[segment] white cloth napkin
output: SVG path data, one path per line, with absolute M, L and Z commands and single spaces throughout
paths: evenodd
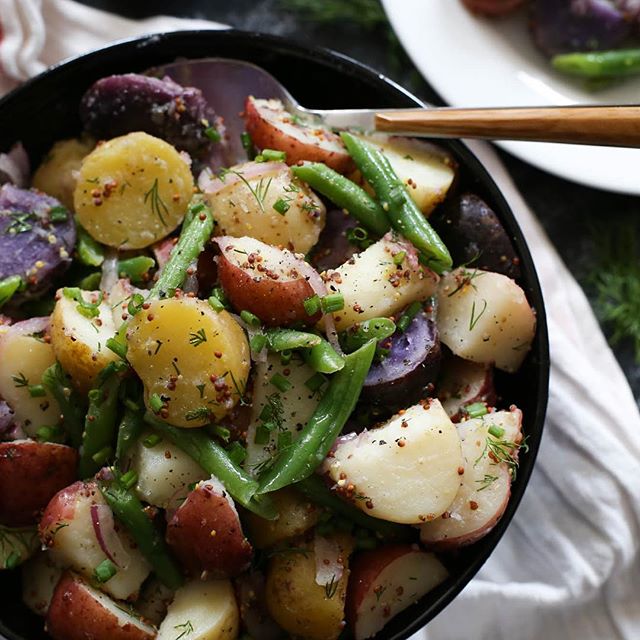
M 517 216 L 535 260 L 545 296 L 551 345 L 552 364 L 549 402 L 545 432 L 533 476 L 515 518 L 491 558 L 458 598 L 413 640 L 568 640 L 638 640 L 640 633 L 640 415 L 624 375 L 608 347 L 583 292 L 573 279 L 492 149 L 483 143 L 470 146 L 484 163 L 504 193 Z M 66 0 L 0 0 L 0 93 L 62 58 L 88 51 L 111 40 L 157 31 L 195 27 L 222 28 L 216 23 L 160 17 L 137 22 L 118 17 Z

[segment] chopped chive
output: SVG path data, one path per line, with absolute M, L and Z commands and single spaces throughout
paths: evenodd
M 94 572 L 94 576 L 96 580 L 100 583 L 104 583 L 111 579 L 118 571 L 116 566 L 110 559 L 105 559 L 95 568 Z
M 278 449 L 282 449 L 292 444 L 292 433 L 288 431 L 283 431 L 278 434 L 278 439 L 277 446 L 278 444 Z
M 87 318 L 93 318 L 99 316 L 100 312 L 99 307 L 105 295 L 101 292 L 98 299 L 95 303 L 91 303 L 84 300 L 80 288 L 76 287 L 65 287 L 63 290 L 63 295 L 68 299 L 73 300 L 78 303 L 76 310 L 82 315 Z
M 127 354 L 128 346 L 126 342 L 122 342 L 115 338 L 112 337 L 107 339 L 105 346 L 121 358 L 125 359 Z
M 468 405 L 464 408 L 466 412 L 470 418 L 477 418 L 489 413 L 485 402 L 477 402 Z
M 37 397 L 41 397 L 46 396 L 46 391 L 45 387 L 41 384 L 36 384 L 34 385 L 29 385 L 28 388 L 29 395 L 34 398 Z
M 228 454 L 231 459 L 235 464 L 239 465 L 243 462 L 246 457 L 246 449 L 237 441 L 233 441 L 226 450 Z
M 126 489 L 130 489 L 136 484 L 138 480 L 138 476 L 136 472 L 131 469 L 121 476 L 120 481 L 126 488 Z
M 270 383 L 274 385 L 279 391 L 284 392 L 288 390 L 293 386 L 291 382 L 285 377 L 279 373 L 275 373 L 270 379 Z
M 144 438 L 142 443 L 145 448 L 151 448 L 155 446 L 162 441 L 162 437 L 157 434 L 152 434 L 145 438 Z
M 496 425 L 492 425 L 488 430 L 488 433 L 498 439 L 503 437 L 505 433 L 505 429 Z
M 290 204 L 285 200 L 283 198 L 279 198 L 273 205 L 274 210 L 281 215 L 285 215 L 290 208 Z
M 314 316 L 320 309 L 320 305 L 321 305 L 319 296 L 317 294 L 304 300 L 303 305 L 306 312 L 308 316 Z
M 322 308 L 325 313 L 331 313 L 342 310 L 344 307 L 344 297 L 342 293 L 335 293 L 322 297 L 321 302 Z
M 154 413 L 159 413 L 165 404 L 159 394 L 153 392 L 149 398 L 149 405 Z
M 280 361 L 282 365 L 286 365 L 290 363 L 293 354 L 292 350 L 284 350 L 280 352 Z
M 270 149 L 264 149 L 260 154 L 264 160 L 264 161 L 269 162 L 273 161 L 282 162 L 286 161 L 287 156 L 286 152 Z
M 225 310 L 225 305 L 214 295 L 213 295 L 209 297 L 208 302 L 212 309 L 218 313 L 224 310 Z
M 406 251 L 400 251 L 393 256 L 393 260 L 394 264 L 398 266 L 402 264 L 406 256 Z
M 211 425 L 209 429 L 212 434 L 217 437 L 221 439 L 225 442 L 228 442 L 229 438 L 230 438 L 231 434 L 230 430 L 226 427 L 219 425 Z
M 97 271 L 90 274 L 80 280 L 78 284 L 79 288 L 86 291 L 93 291 L 99 289 L 101 278 L 101 272 Z
M 317 372 L 304 382 L 305 386 L 313 392 L 318 391 L 327 381 L 326 376 L 321 373 Z
M 60 428 L 56 426 L 49 426 L 45 425 L 37 429 L 36 434 L 36 439 L 41 442 L 56 442 L 60 440 L 62 434 Z
M 254 441 L 256 443 L 254 444 L 263 445 L 268 443 L 270 439 L 270 430 L 264 425 L 259 425 L 256 430 Z
M 262 351 L 265 347 L 267 343 L 267 335 L 260 333 L 255 335 L 250 338 L 250 346 L 251 350 L 258 353 Z
M 212 292 L 211 296 L 209 299 L 209 303 L 214 309 L 218 311 L 223 309 L 229 309 L 229 302 L 224 291 L 221 287 L 215 287 Z M 217 303 L 212 303 L 212 298 L 216 299 L 222 306 L 222 309 L 217 309 Z
M 253 159 L 255 155 L 255 150 L 252 139 L 249 133 L 245 131 L 241 133 L 240 137 L 242 146 L 248 156 L 249 160 Z
M 21 554 L 16 551 L 12 551 L 5 561 L 5 569 L 14 569 L 20 563 L 21 559 Z
M 241 310 L 240 315 L 241 319 L 250 326 L 255 328 L 260 326 L 261 322 L 259 318 L 254 314 L 246 310 Z
M 135 316 L 141 309 L 144 303 L 144 299 L 143 295 L 138 293 L 134 293 L 131 297 L 127 307 L 127 311 L 131 316 Z
M 1 307 L 12 298 L 14 294 L 18 291 L 23 283 L 22 278 L 17 275 L 12 275 L 0 281 L 0 307 Z
M 214 127 L 211 126 L 206 128 L 204 132 L 207 137 L 213 142 L 218 142 L 220 141 L 222 137 L 219 131 Z
M 397 328 L 401 333 L 407 330 L 413 320 L 422 308 L 422 304 L 417 301 L 413 301 L 406 309 L 400 318 L 397 323 Z
M 97 452 L 92 456 L 92 460 L 98 465 L 102 465 L 108 461 L 113 455 L 113 448 L 110 446 L 106 446 Z
M 64 206 L 58 205 L 53 207 L 49 211 L 49 220 L 54 223 L 65 222 L 68 218 L 68 211 Z

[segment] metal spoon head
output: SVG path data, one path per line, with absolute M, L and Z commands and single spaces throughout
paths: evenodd
M 214 58 L 195 60 L 180 60 L 150 69 L 150 73 L 157 76 L 169 76 L 176 82 L 184 86 L 192 86 L 201 90 L 205 99 L 212 108 L 224 121 L 228 137 L 228 146 L 231 157 L 237 162 L 247 158 L 241 143 L 241 134 L 246 129 L 242 114 L 247 96 L 252 95 L 258 98 L 272 98 L 281 100 L 287 110 L 293 113 L 306 114 L 306 110 L 302 108 L 286 89 L 268 72 L 253 64 L 233 59 Z

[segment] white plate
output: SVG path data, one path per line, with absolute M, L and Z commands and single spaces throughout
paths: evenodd
M 526 11 L 499 21 L 478 18 L 466 11 L 459 0 L 382 0 L 389 19 L 404 47 L 421 73 L 449 105 L 464 107 L 523 106 L 588 104 L 618 104 L 640 102 L 640 79 L 634 78 L 612 88 L 595 93 L 588 92 L 577 83 L 555 72 L 533 44 L 528 33 Z M 640 149 L 630 149 L 522 142 L 500 142 L 500 146 L 533 165 L 567 179 L 608 190 L 640 195 Z

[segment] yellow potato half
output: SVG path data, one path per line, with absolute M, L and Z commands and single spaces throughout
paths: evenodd
M 144 248 L 165 237 L 181 223 L 193 192 L 194 183 L 189 164 L 175 148 L 162 140 L 141 132 L 134 132 L 102 143 L 82 161 L 74 196 L 75 210 L 83 227 L 97 240 L 107 245 L 123 249 Z
M 227 311 L 216 313 L 208 303 L 194 298 L 183 297 L 152 301 L 134 317 L 127 335 L 129 345 L 127 358 L 144 383 L 147 406 L 154 393 L 162 399 L 164 405 L 158 416 L 177 427 L 198 427 L 223 417 L 240 399 L 246 386 L 250 364 L 249 346 L 243 330 Z

